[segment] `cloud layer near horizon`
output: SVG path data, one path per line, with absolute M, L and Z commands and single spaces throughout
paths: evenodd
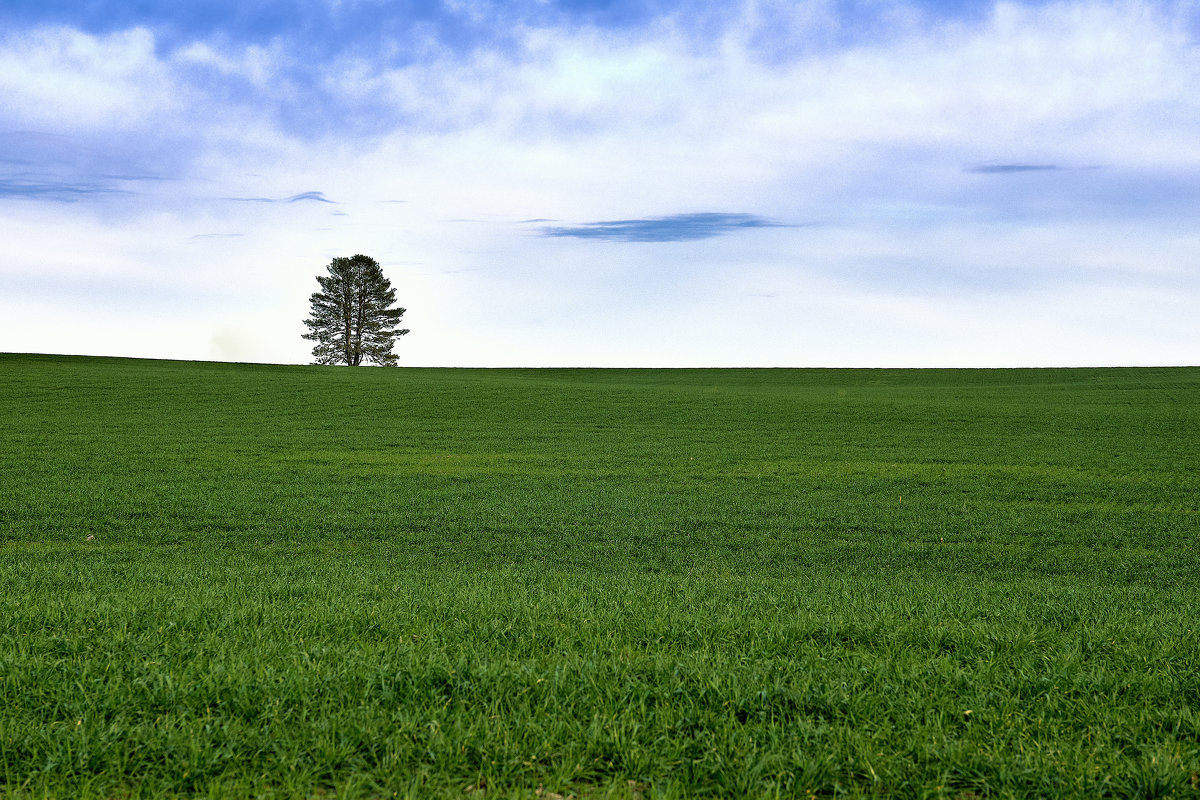
M 1197 363 L 1200 242 L 1193 231 L 1200 184 L 1200 60 L 1194 12 L 1185 3 L 1085 2 L 1028 5 L 793 3 L 606 5 L 532 4 L 313 5 L 300 19 L 283 13 L 171 15 L 166 5 L 17 5 L 0 14 L 0 96 L 0 228 L 11 251 L 0 273 L 7 286 L 0 349 L 305 362 L 308 345 L 298 338 L 314 276 L 333 255 L 366 252 L 381 260 L 410 311 L 402 364 L 921 365 Z

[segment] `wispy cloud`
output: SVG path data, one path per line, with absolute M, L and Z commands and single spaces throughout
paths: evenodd
M 334 204 L 337 202 L 326 198 L 322 192 L 316 191 L 309 191 L 282 198 L 250 197 L 230 197 L 225 199 L 238 202 L 267 203 L 293 203 L 305 201 L 313 201 L 317 202 Z
M 751 214 L 735 213 L 704 212 L 637 219 L 590 222 L 575 226 L 552 226 L 541 229 L 541 235 L 548 237 L 568 237 L 630 242 L 677 242 L 711 238 L 740 230 L 756 228 L 790 227 L 777 221 Z
M 89 198 L 96 199 L 126 196 L 132 192 L 107 185 L 94 183 L 75 183 L 52 181 L 40 181 L 17 179 L 0 179 L 0 198 L 14 198 L 44 200 L 59 202 L 74 202 Z
M 322 192 L 311 191 L 294 195 L 286 199 L 286 202 L 293 203 L 301 201 L 314 201 L 326 203 L 332 203 L 336 202 L 326 198 Z
M 92 141 L 86 136 L 63 135 L 34 130 L 0 131 L 0 198 L 17 198 L 56 202 L 100 201 L 152 194 L 156 185 L 178 180 L 170 165 L 157 158 L 156 146 L 148 143 L 144 137 L 136 137 L 138 146 L 126 148 L 106 140 Z
M 1004 174 L 1058 171 L 1066 168 L 1057 164 L 1011 163 L 1004 164 L 993 164 L 979 165 L 968 168 L 965 172 L 977 174 Z
M 100 176 L 106 179 L 120 181 L 137 182 L 142 181 L 153 182 L 157 182 L 177 180 L 176 178 L 166 176 L 149 174 L 107 174 Z

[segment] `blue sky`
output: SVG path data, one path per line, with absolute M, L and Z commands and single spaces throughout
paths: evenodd
M 643 0 L 245 3 L 7 2 L 0 10 L 0 279 L 0 350 L 307 363 L 310 344 L 300 338 L 315 277 L 332 256 L 365 253 L 379 259 L 409 311 L 398 353 L 407 365 L 752 366 L 987 366 L 1200 364 L 1200 9 L 1194 1 L 1018 3 Z

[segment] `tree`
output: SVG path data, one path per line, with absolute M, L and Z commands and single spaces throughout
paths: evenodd
M 309 330 L 302 338 L 318 342 L 312 351 L 316 364 L 332 364 L 361 365 L 365 359 L 386 366 L 395 366 L 398 358 L 392 351 L 396 339 L 410 331 L 398 327 L 406 309 L 392 306 L 396 303 L 395 290 L 374 259 L 357 253 L 350 258 L 334 257 L 327 267 L 328 276 L 316 276 L 322 290 L 311 295 L 311 317 L 304 321 Z

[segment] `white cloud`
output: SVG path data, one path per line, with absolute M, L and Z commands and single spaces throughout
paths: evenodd
M 269 87 L 273 79 L 279 77 L 281 56 L 279 45 L 270 48 L 254 45 L 244 46 L 231 53 L 227 48 L 222 52 L 207 42 L 193 42 L 171 54 L 170 61 L 173 65 L 184 67 L 198 66 L 210 68 L 222 75 L 238 77 L 261 89 Z
M 10 33 L 0 45 L 0 94 L 6 98 L 3 120 L 7 126 L 68 130 L 137 127 L 153 116 L 178 110 L 169 71 L 154 54 L 154 37 L 149 31 L 139 28 L 98 37 L 70 29 L 58 28 L 33 31 L 21 36 Z

